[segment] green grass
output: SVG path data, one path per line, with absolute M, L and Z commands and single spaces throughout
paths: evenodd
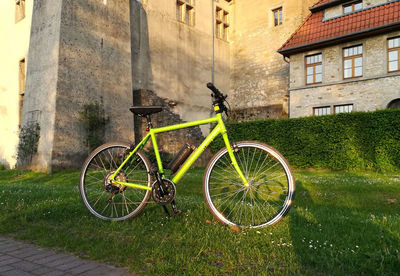
M 285 219 L 275 226 L 262 229 L 246 230 L 239 233 L 232 232 L 228 227 L 215 223 L 207 209 L 202 194 L 202 170 L 196 169 L 190 171 L 177 186 L 177 205 L 185 212 L 180 216 L 168 219 L 161 208 L 153 203 L 149 204 L 138 218 L 125 222 L 113 223 L 101 221 L 88 213 L 80 200 L 78 186 L 79 172 L 60 172 L 50 175 L 30 172 L 0 171 L 0 234 L 11 234 L 14 238 L 33 241 L 37 245 L 56 248 L 73 253 L 78 256 L 108 262 L 127 267 L 134 272 L 147 275 L 178 274 L 291 274 L 324 275 L 363 274 L 398 275 L 400 268 L 400 176 L 378 174 L 369 172 L 355 173 L 323 172 L 296 172 L 297 188 L 294 206 Z

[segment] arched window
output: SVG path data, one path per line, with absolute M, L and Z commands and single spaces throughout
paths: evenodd
M 400 98 L 396 99 L 395 99 L 390 102 L 387 107 L 389 109 L 393 109 L 400 108 Z

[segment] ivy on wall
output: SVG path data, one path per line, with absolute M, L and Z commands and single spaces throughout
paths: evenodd
M 36 122 L 32 122 L 27 124 L 20 128 L 19 137 L 19 142 L 17 150 L 17 167 L 24 167 L 30 164 L 32 160 L 33 156 L 38 150 L 38 144 L 40 137 L 40 124 Z
M 104 139 L 105 135 L 106 127 L 109 121 L 109 117 L 105 115 L 104 109 L 102 104 L 96 101 L 96 102 L 84 105 L 83 109 L 80 113 L 80 120 L 83 124 L 85 129 L 86 135 L 86 139 L 85 143 L 90 148 L 88 149 L 93 150 L 104 143 Z

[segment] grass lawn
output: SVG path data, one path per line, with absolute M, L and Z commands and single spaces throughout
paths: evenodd
M 160 206 L 150 203 L 138 217 L 130 221 L 113 223 L 102 221 L 89 214 L 80 200 L 78 185 L 79 172 L 61 172 L 50 175 L 30 172 L 0 171 L 0 234 L 10 234 L 17 239 L 30 240 L 39 246 L 53 247 L 73 253 L 78 256 L 112 263 L 130 268 L 132 272 L 143 274 L 263 274 L 292 274 L 325 275 L 362 274 L 397 275 L 400 271 L 400 175 L 383 175 L 370 172 L 354 173 L 324 172 L 299 172 L 295 174 L 297 187 L 294 205 L 288 216 L 277 225 L 261 229 L 245 230 L 239 233 L 232 232 L 228 227 L 215 223 L 205 204 L 202 193 L 202 170 L 192 169 L 177 186 L 177 205 L 185 212 L 180 216 L 168 219 Z

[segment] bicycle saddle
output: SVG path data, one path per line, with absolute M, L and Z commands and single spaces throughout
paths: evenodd
M 131 108 L 130 106 L 130 111 L 136 115 L 141 116 L 145 116 L 161 112 L 162 111 L 162 107 L 160 106 L 132 106 Z

